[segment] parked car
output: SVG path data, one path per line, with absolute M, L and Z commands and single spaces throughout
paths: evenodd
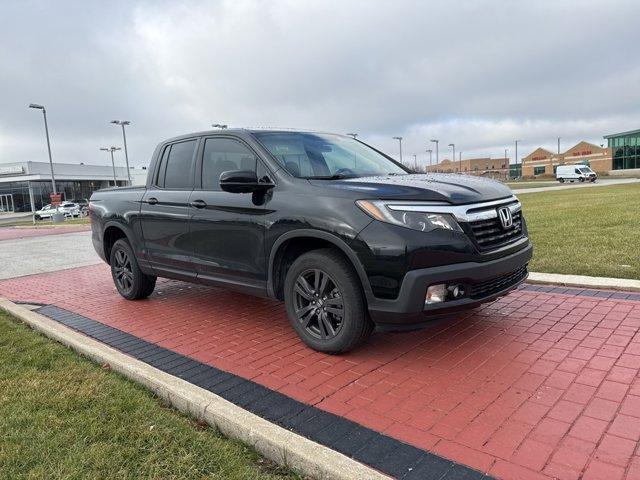
M 77 204 L 79 208 L 81 216 L 82 215 L 86 215 L 88 212 L 89 199 L 74 199 L 69 202 L 71 202 Z
M 57 208 L 49 204 L 46 205 L 41 209 L 35 212 L 35 218 L 38 220 L 51 218 L 52 215 L 56 213 L 62 213 L 66 217 L 76 217 L 80 215 L 80 209 L 78 205 L 74 203 L 68 202 L 62 202 Z
M 301 338 L 313 349 L 334 353 L 349 351 L 366 339 L 375 326 L 388 330 L 416 328 L 443 314 L 468 309 L 506 294 L 525 280 L 532 249 L 520 203 L 510 189 L 497 181 L 458 174 L 412 174 L 406 167 L 371 146 L 350 137 L 320 133 L 231 129 L 182 135 L 159 144 L 152 158 L 146 186 L 104 189 L 93 193 L 89 204 L 94 248 L 109 265 L 118 292 L 128 300 L 146 298 L 153 292 L 157 276 L 216 286 L 284 301 L 290 323 Z
M 594 182 L 597 180 L 597 174 L 588 166 L 580 164 L 581 165 L 561 165 L 556 168 L 556 179 L 561 183 L 568 181 L 572 182 L 575 181 L 583 182 L 587 181 Z

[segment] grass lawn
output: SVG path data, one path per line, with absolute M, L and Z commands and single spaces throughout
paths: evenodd
M 522 194 L 518 195 L 523 205 L 523 209 L 534 248 L 534 257 L 530 266 L 531 271 L 541 272 L 640 279 L 640 256 L 638 252 L 638 240 L 640 236 L 640 184 L 630 184 L 606 187 L 575 189 Z
M 79 356 L 68 349 L 38 334 L 0 310 L 0 478 L 58 479 L 125 479 L 285 479 L 300 478 L 263 459 L 249 448 L 228 439 L 163 405 L 147 390 Z
M 532 188 L 537 188 L 553 186 L 558 183 L 551 181 L 549 182 L 508 182 L 504 184 L 513 190 L 517 189 Z

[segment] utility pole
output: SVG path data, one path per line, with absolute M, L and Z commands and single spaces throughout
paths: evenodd
M 436 167 L 439 163 L 439 140 L 437 139 L 432 139 L 429 141 L 435 143 L 436 151 Z
M 48 127 L 46 112 L 45 106 L 31 103 L 28 108 L 38 109 L 42 110 L 44 119 L 46 137 L 48 152 L 50 166 L 52 185 L 53 194 L 55 195 L 57 194 L 56 185 L 53 166 Z
M 560 145 L 561 137 L 558 137 L 557 140 L 557 153 L 560 154 L 561 149 Z
M 454 143 L 450 143 L 448 146 L 452 147 L 453 153 L 452 158 L 452 162 L 453 166 L 455 167 L 455 145 Z M 454 167 L 454 170 L 456 169 Z
M 133 185 L 132 184 L 130 173 L 127 144 L 126 138 L 125 127 L 126 125 L 130 125 L 131 122 L 126 120 L 122 121 L 116 120 L 112 120 L 110 123 L 121 126 L 122 128 L 124 148 L 125 154 L 127 174 L 129 186 Z
M 114 185 L 114 187 L 117 187 L 117 182 L 115 166 L 114 157 L 114 151 L 121 150 L 121 148 L 112 146 L 107 148 L 106 147 L 102 148 L 99 149 L 102 151 L 106 151 L 110 152 L 113 171 Z
M 403 160 L 402 155 L 402 141 L 403 137 L 399 136 L 391 137 L 399 141 L 399 148 L 400 162 L 401 164 Z

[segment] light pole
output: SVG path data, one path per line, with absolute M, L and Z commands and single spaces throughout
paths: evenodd
M 454 143 L 450 143 L 448 146 L 452 147 L 453 152 L 452 161 L 452 162 L 455 167 L 455 145 Z M 455 171 L 455 168 L 454 169 Z
M 214 128 L 218 128 L 224 130 L 222 129 L 227 129 L 228 126 L 225 124 L 212 124 L 211 126 Z
M 561 149 L 560 145 L 561 137 L 558 137 L 557 140 L 557 153 L 560 154 L 560 147 Z
M 400 163 L 402 163 L 402 141 L 403 137 L 399 136 L 396 136 L 392 138 L 395 139 L 399 141 L 399 149 L 400 159 Z
M 415 154 L 413 154 L 414 160 L 414 171 L 417 171 L 417 155 Z
M 345 135 L 349 136 L 353 137 L 351 138 L 357 139 L 358 135 L 358 133 L 348 133 Z
M 426 149 L 426 152 L 429 153 L 429 166 L 432 166 L 432 149 Z
M 125 155 L 127 172 L 128 180 L 130 187 L 132 185 L 128 156 L 128 152 L 126 139 L 125 126 L 130 124 L 131 122 L 126 120 L 122 121 L 116 120 L 112 120 L 110 123 L 118 125 L 121 125 L 122 129 Z
M 110 152 L 112 164 L 113 172 L 114 183 L 114 187 L 117 187 L 117 182 L 115 166 L 114 157 L 114 151 L 121 150 L 121 148 L 112 146 L 107 148 L 106 147 L 102 148 L 99 149 L 102 151 L 106 151 Z
M 462 153 L 460 150 L 459 155 L 459 169 L 461 173 L 462 171 L 462 163 L 461 165 L 462 159 Z
M 439 163 L 439 140 L 437 139 L 432 139 L 429 141 L 435 143 L 436 151 L 436 167 Z
M 519 140 L 515 140 L 515 158 L 516 172 L 517 174 L 518 156 L 518 143 L 522 141 L 518 139 Z
M 49 158 L 51 175 L 52 185 L 53 194 L 56 195 L 57 193 L 56 185 L 53 166 L 49 135 L 46 111 L 45 107 L 42 105 L 30 103 L 28 108 L 38 109 L 42 110 L 44 119 L 45 130 L 47 143 L 48 153 Z

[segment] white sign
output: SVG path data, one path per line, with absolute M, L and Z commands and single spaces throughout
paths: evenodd
M 24 168 L 21 166 L 0 166 L 0 175 L 20 174 L 24 173 Z

